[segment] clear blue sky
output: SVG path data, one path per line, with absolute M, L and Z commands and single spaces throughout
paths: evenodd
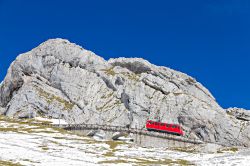
M 146 59 L 155 64 L 170 67 L 188 74 L 194 77 L 211 91 L 221 106 L 225 108 L 232 106 L 242 107 L 250 109 L 250 0 L 193 0 L 189 1 L 185 0 L 128 0 L 124 1 L 112 0 L 6 0 L 0 0 L 0 80 L 3 79 L 10 64 L 14 60 L 18 54 L 28 51 L 47 39 L 56 37 L 65 38 L 95 52 L 106 59 L 122 56 L 129 57 L 141 57 Z

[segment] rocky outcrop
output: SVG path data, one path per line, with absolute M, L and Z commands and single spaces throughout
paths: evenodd
M 227 114 L 226 111 L 219 106 L 210 92 L 193 78 L 183 73 L 164 67 L 159 67 L 149 63 L 148 61 L 138 58 L 125 58 L 111 59 L 107 61 L 91 52 L 84 49 L 63 39 L 53 39 L 45 42 L 36 48 L 24 54 L 19 55 L 15 61 L 11 64 L 6 77 L 0 86 L 0 100 L 1 112 L 7 116 L 22 118 L 40 116 L 44 116 L 56 118 L 63 118 L 69 123 L 82 123 L 93 124 L 127 126 L 139 128 L 144 128 L 147 119 L 181 124 L 184 128 L 186 137 L 197 138 L 204 141 L 215 142 L 225 145 L 237 145 L 250 146 L 250 129 L 249 125 L 244 123 L 231 114 Z
M 5 111 L 5 109 L 1 107 L 0 108 L 0 115 L 2 115 Z
M 241 108 L 230 108 L 226 109 L 226 110 L 228 114 L 233 116 L 240 120 L 245 121 L 250 121 L 250 110 L 246 110 Z

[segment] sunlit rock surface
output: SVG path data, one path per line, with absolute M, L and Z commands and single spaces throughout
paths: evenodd
M 25 118 L 29 118 L 39 116 L 65 119 L 69 123 L 80 123 L 123 126 L 129 126 L 133 128 L 145 128 L 145 121 L 149 119 L 163 122 L 178 123 L 183 126 L 185 133 L 185 137 L 194 138 L 209 142 L 214 142 L 225 145 L 229 145 L 250 146 L 250 129 L 249 124 L 239 119 L 232 114 L 228 113 L 218 105 L 211 93 L 203 86 L 193 78 L 183 73 L 164 67 L 155 66 L 147 61 L 139 58 L 125 58 L 111 59 L 107 61 L 90 51 L 86 50 L 79 46 L 62 39 L 52 39 L 43 43 L 36 48 L 26 53 L 19 55 L 16 60 L 12 63 L 4 80 L 0 86 L 0 113 L 10 117 Z
M 231 115 L 236 117 L 238 119 L 244 121 L 250 121 L 250 110 L 245 110 L 241 108 L 229 108 L 225 110 L 227 111 L 227 113 Z

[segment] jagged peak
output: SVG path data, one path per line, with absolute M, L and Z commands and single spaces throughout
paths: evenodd
M 81 49 L 85 49 L 80 46 L 74 43 L 73 43 L 66 39 L 59 38 L 55 38 L 53 39 L 49 39 L 42 43 L 37 47 L 40 47 L 50 45 L 52 47 L 60 45 L 66 45 L 80 48 Z
M 55 51 L 62 50 L 74 50 L 75 52 L 78 51 L 78 52 L 82 51 L 86 51 L 91 52 L 78 45 L 69 41 L 69 40 L 58 38 L 54 38 L 56 39 L 49 39 L 46 41 L 42 43 L 37 47 L 32 50 L 34 52 L 38 52 L 44 50 L 46 50 L 47 51 L 42 53 L 45 53 L 50 54 L 52 50 L 57 50 Z M 44 56 L 47 54 L 43 55 L 45 54 L 39 54 L 38 55 Z
M 99 64 L 105 65 L 106 61 L 102 57 L 97 55 L 93 52 L 86 49 L 76 44 L 69 41 L 69 40 L 58 38 L 54 38 L 56 39 L 49 39 L 30 51 L 26 53 L 20 55 L 16 58 L 20 61 L 24 61 L 28 58 L 29 59 L 31 58 L 27 56 L 50 57 L 54 57 L 54 59 L 57 59 L 62 62 L 69 63 L 73 66 L 77 66 L 96 65 L 101 65 Z

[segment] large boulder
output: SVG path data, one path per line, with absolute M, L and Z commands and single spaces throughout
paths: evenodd
M 22 118 L 28 118 L 38 116 L 43 116 L 57 118 L 63 118 L 70 123 L 84 123 L 91 124 L 127 126 L 135 128 L 145 128 L 145 123 L 147 119 L 164 122 L 181 124 L 184 128 L 186 137 L 195 138 L 209 142 L 215 142 L 225 145 L 237 145 L 250 146 L 250 129 L 249 124 L 243 122 L 233 115 L 228 113 L 218 105 L 215 99 L 209 91 L 193 78 L 183 73 L 164 67 L 155 66 L 147 61 L 139 58 L 125 58 L 111 59 L 107 61 L 91 52 L 84 49 L 63 39 L 52 39 L 43 43 L 39 46 L 29 52 L 19 55 L 16 60 L 12 63 L 4 80 L 0 86 L 0 112 L 7 116 Z

